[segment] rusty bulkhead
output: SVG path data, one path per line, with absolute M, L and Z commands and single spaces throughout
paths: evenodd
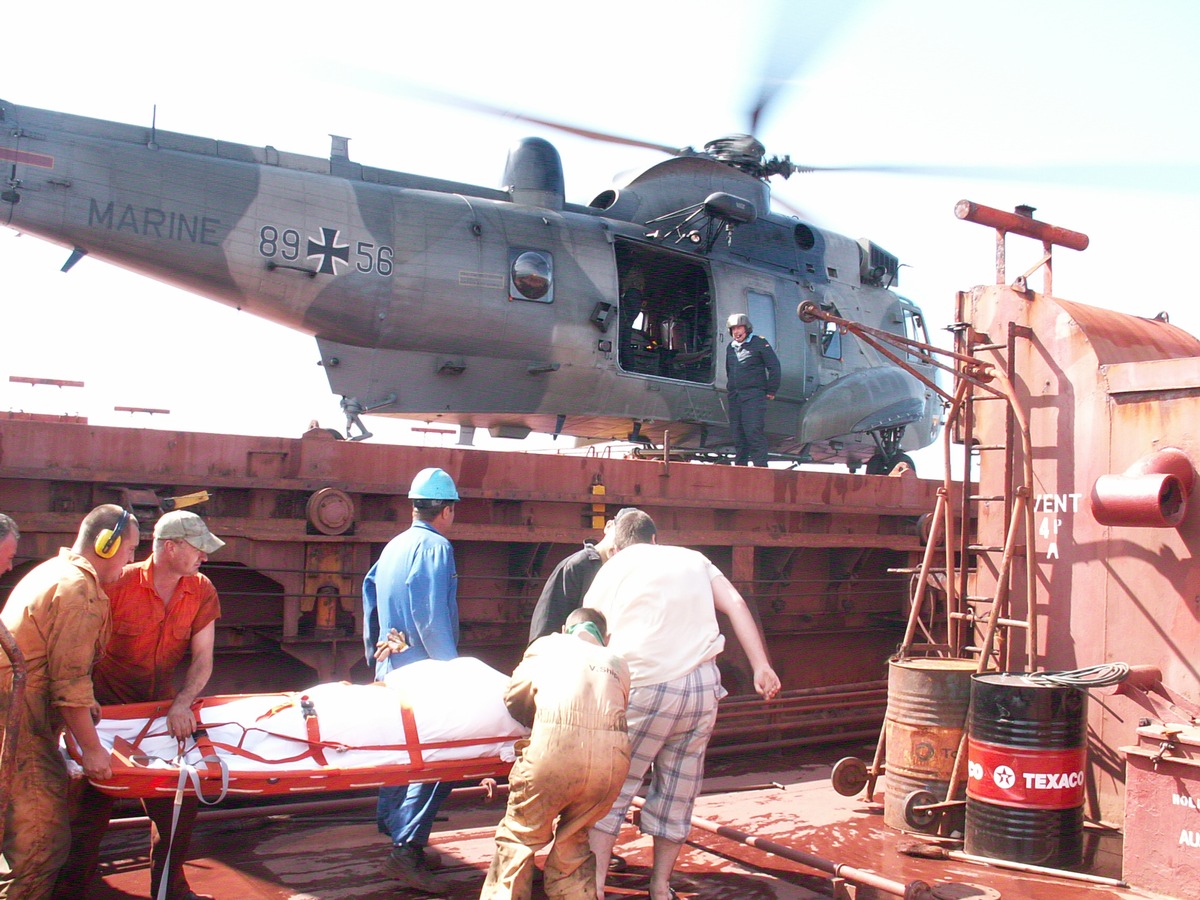
M 382 445 L 337 440 L 321 428 L 291 439 L 127 429 L 34 420 L 10 413 L 0 426 L 0 508 L 17 520 L 23 533 L 16 568 L 0 579 L 0 598 L 29 569 L 71 543 L 81 517 L 98 502 L 117 502 L 134 509 L 146 535 L 163 511 L 207 491 L 207 500 L 192 506 L 227 543 L 202 569 L 219 588 L 223 610 L 210 694 L 299 689 L 324 681 L 371 679 L 363 658 L 361 579 L 388 540 L 409 525 L 408 484 L 416 470 L 437 465 L 453 475 L 462 496 L 453 537 L 458 562 L 462 652 L 510 672 L 526 646 L 530 615 L 544 581 L 558 561 L 600 533 L 603 518 L 623 506 L 641 506 L 654 517 L 667 541 L 704 551 L 756 607 L 786 692 L 867 683 L 874 697 L 865 712 L 845 716 L 850 731 L 869 734 L 883 720 L 881 681 L 901 631 L 909 577 L 901 572 L 921 549 L 916 519 L 931 507 L 937 483 L 910 478 L 870 478 L 846 474 L 761 470 L 655 461 Z M 732 726 L 732 739 L 752 743 L 787 738 L 755 714 Z M 726 652 L 723 677 L 733 696 L 753 692 L 745 661 Z

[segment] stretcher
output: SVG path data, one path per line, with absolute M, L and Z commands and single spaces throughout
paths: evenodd
M 97 731 L 112 755 L 112 778 L 90 783 L 112 796 L 142 798 L 173 795 L 181 790 L 212 803 L 214 796 L 292 795 L 326 791 L 350 791 L 434 781 L 473 781 L 507 775 L 514 758 L 513 743 L 529 731 L 510 717 L 502 699 L 509 678 L 475 659 L 462 657 L 447 661 L 423 660 L 392 671 L 385 681 L 367 685 L 329 682 L 298 692 L 214 696 L 198 699 L 192 708 L 198 724 L 196 734 L 183 743 L 170 736 L 166 723 L 169 702 L 141 703 L 104 707 Z M 69 745 L 64 749 L 78 762 L 78 748 Z

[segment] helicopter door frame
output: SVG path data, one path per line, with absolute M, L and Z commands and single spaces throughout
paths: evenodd
M 928 345 L 931 343 L 923 313 L 919 306 L 914 302 L 905 297 L 898 295 L 901 317 L 901 333 L 909 340 Z M 933 369 L 928 357 L 910 348 L 905 353 L 907 361 L 912 364 Z
M 628 239 L 616 238 L 613 244 L 618 283 L 618 368 L 625 374 L 661 378 L 701 385 L 713 385 L 715 377 L 716 326 L 711 272 L 708 263 L 693 256 Z

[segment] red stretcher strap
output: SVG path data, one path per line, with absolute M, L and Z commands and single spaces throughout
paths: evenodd
M 193 736 L 196 746 L 200 749 L 202 756 L 201 762 L 207 766 L 207 777 L 221 776 L 226 782 L 228 778 L 228 771 L 220 759 L 213 744 L 203 726 L 199 724 Z
M 319 724 L 319 717 L 314 705 L 306 694 L 300 697 L 303 717 L 310 745 L 313 749 L 314 760 L 322 767 L 326 767 L 328 764 L 323 752 Z
M 410 764 L 416 770 L 424 769 L 424 760 L 421 749 L 415 715 L 410 705 L 406 702 L 401 703 L 401 716 L 407 742 L 413 748 L 409 750 Z
M 136 746 L 140 746 L 141 741 L 149 732 L 152 725 L 170 709 L 169 705 L 165 707 L 156 707 L 152 716 L 147 717 L 145 724 L 135 737 L 132 743 Z M 192 708 L 193 715 L 199 722 L 199 708 L 198 704 L 194 704 Z

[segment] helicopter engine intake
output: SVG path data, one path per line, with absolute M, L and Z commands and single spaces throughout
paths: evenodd
M 504 188 L 514 203 L 562 211 L 565 201 L 565 183 L 560 155 L 555 147 L 545 139 L 534 137 L 526 137 L 519 141 L 509 152 L 503 178 Z

